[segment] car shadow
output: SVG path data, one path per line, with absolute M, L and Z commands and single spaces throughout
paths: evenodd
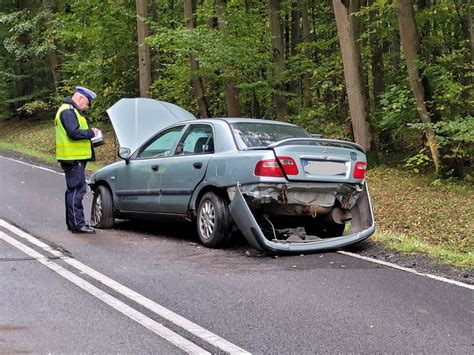
M 474 284 L 474 274 L 472 271 L 460 270 L 446 266 L 442 266 L 422 255 L 405 255 L 402 253 L 386 250 L 382 243 L 373 241 L 369 238 L 356 244 L 350 245 L 339 249 L 310 253 L 313 255 L 321 255 L 334 252 L 341 250 L 392 263 L 405 267 L 415 268 L 420 272 L 425 272 L 449 278 L 465 283 Z M 191 223 L 167 222 L 163 222 L 139 220 L 116 220 L 113 231 L 128 233 L 135 235 L 139 234 L 154 238 L 164 238 L 170 240 L 187 243 L 193 245 L 200 244 L 195 225 Z M 219 255 L 229 257 L 247 257 L 251 259 L 261 258 L 265 259 L 276 258 L 283 260 L 293 260 L 293 258 L 302 254 L 279 255 L 264 253 L 258 251 L 250 247 L 241 233 L 237 231 L 233 233 L 232 237 L 229 244 L 225 248 L 221 249 Z
M 114 226 L 114 230 L 135 234 L 140 234 L 155 238 L 164 238 L 169 240 L 183 242 L 195 245 L 200 244 L 195 225 L 194 223 L 188 223 L 168 221 L 136 220 L 116 220 Z M 240 231 L 234 231 L 229 242 L 224 248 L 219 248 L 224 252 L 234 254 L 241 254 L 251 258 L 274 257 L 277 255 L 280 257 L 289 257 L 300 254 L 276 254 L 257 251 L 249 245 Z M 374 256 L 379 255 L 383 250 L 383 246 L 368 239 L 356 244 L 339 249 L 309 253 L 312 254 L 322 254 L 339 250 L 370 256 Z
M 149 237 L 164 238 L 171 240 L 182 241 L 192 243 L 199 243 L 199 238 L 197 233 L 195 224 L 191 223 L 173 222 L 169 221 L 165 222 L 161 221 L 139 220 L 116 220 L 114 226 L 114 230 L 127 232 L 144 234 Z M 228 249 L 233 251 L 246 250 L 251 249 L 242 234 L 238 231 L 233 233 L 229 243 L 224 249 Z
M 380 253 L 384 251 L 383 245 L 380 244 L 373 241 L 369 238 L 362 241 L 358 243 L 347 246 L 340 249 L 339 250 L 360 254 L 361 253 L 365 253 L 369 251 L 373 251 L 375 253 Z

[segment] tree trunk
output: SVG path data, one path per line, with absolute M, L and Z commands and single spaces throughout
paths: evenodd
M 156 1 L 151 1 L 151 17 L 153 22 L 156 23 L 157 23 L 159 19 L 158 14 L 158 10 Z
M 350 31 L 353 35 L 353 37 L 356 47 L 357 62 L 359 67 L 359 74 L 362 86 L 362 94 L 364 99 L 366 110 L 367 118 L 370 110 L 368 99 L 369 95 L 368 84 L 368 79 L 367 75 L 363 75 L 364 71 L 364 68 L 362 60 L 361 47 L 361 34 L 364 30 L 364 27 L 359 17 L 354 15 L 356 13 L 360 10 L 364 0 L 345 0 L 349 3 L 348 10 L 348 17 L 349 21 Z
M 300 28 L 301 16 L 301 12 L 299 8 L 298 0 L 291 0 L 291 16 L 290 39 L 290 47 L 289 52 L 291 56 L 297 55 L 298 51 L 297 47 L 301 41 L 301 32 Z M 300 98 L 301 96 L 301 76 L 289 82 L 289 91 L 293 93 Z M 298 104 L 301 105 L 302 103 Z
M 16 90 L 16 96 L 25 96 L 31 93 L 29 86 L 31 82 L 31 77 L 26 76 L 27 72 L 24 67 L 25 67 L 24 62 L 20 62 L 18 68 L 18 73 L 15 69 L 15 75 L 19 75 L 19 80 L 14 80 Z M 27 0 L 15 0 L 16 8 L 20 11 L 27 8 Z M 20 37 L 19 40 L 23 42 L 30 39 Z M 18 104 L 14 104 L 16 109 L 18 108 Z M 22 43 L 25 45 L 27 43 Z
M 433 128 L 431 126 L 431 118 L 426 108 L 424 90 L 416 63 L 418 55 L 419 41 L 417 34 L 413 5 L 411 0 L 398 0 L 398 14 L 400 37 L 409 77 L 412 90 L 414 94 L 416 101 L 417 110 L 423 123 L 427 126 L 424 130 L 432 156 L 436 172 L 440 172 L 440 159 L 436 139 Z
M 149 97 L 149 90 L 151 82 L 151 76 L 150 53 L 149 45 L 145 43 L 145 39 L 148 35 L 148 30 L 146 22 L 147 11 L 147 7 L 146 0 L 136 0 L 137 25 L 138 41 L 139 72 L 139 77 L 140 97 Z
M 161 66 L 159 51 L 157 48 L 151 48 L 150 51 L 151 66 L 150 70 L 151 74 L 151 82 L 153 82 L 157 80 L 159 76 L 158 77 L 159 70 Z M 154 24 L 157 24 L 159 19 L 158 16 L 158 10 L 156 1 L 152 1 L 151 6 L 151 14 L 152 20 Z
M 359 59 L 360 55 L 357 51 L 356 39 L 350 25 L 348 9 L 344 5 L 341 0 L 333 0 L 333 4 L 341 50 L 344 70 L 344 74 L 349 105 L 350 114 L 355 142 L 363 146 L 366 150 L 370 150 L 370 136 L 369 127 L 366 116 L 366 108 L 361 79 Z
M 241 109 L 240 102 L 239 91 L 235 84 L 235 82 L 232 78 L 232 68 L 224 68 L 225 86 L 224 92 L 225 90 L 226 101 L 228 112 L 228 116 L 233 117 L 241 117 Z M 216 11 L 219 31 L 225 32 L 227 27 L 225 13 L 226 12 L 227 0 L 216 0 Z
M 470 50 L 471 56 L 471 63 L 474 63 L 474 33 L 472 20 L 472 16 L 471 1 L 467 0 L 467 21 L 468 29 L 469 38 L 468 36 Z
M 270 30 L 272 37 L 272 46 L 274 67 L 273 78 L 273 86 L 276 91 L 275 95 L 277 119 L 281 121 L 287 121 L 287 98 L 280 93 L 285 91 L 285 87 L 281 80 L 281 77 L 285 69 L 284 58 L 284 46 L 282 37 L 281 22 L 279 12 L 279 0 L 268 0 L 270 24 Z
M 301 39 L 300 23 L 301 17 L 301 12 L 299 8 L 298 0 L 292 0 L 291 3 L 292 8 L 291 11 L 291 37 L 290 54 L 293 55 L 297 54 L 297 45 L 300 43 Z
M 474 63 L 474 35 L 472 19 L 472 8 L 470 0 L 462 0 L 460 1 L 455 1 L 455 8 L 459 18 L 461 25 L 462 30 L 466 37 L 467 41 L 466 46 L 470 52 L 470 57 L 471 63 Z M 466 9 L 466 13 L 464 15 L 464 8 Z
M 400 41 L 400 37 L 398 32 L 395 32 L 392 38 L 392 40 L 390 45 L 390 49 L 391 55 L 390 60 L 392 68 L 392 72 L 397 73 L 400 71 L 400 56 L 401 50 Z
M 374 103 L 374 108 L 379 108 L 380 95 L 382 94 L 385 88 L 384 79 L 383 51 L 383 45 L 378 39 L 377 34 L 369 34 L 369 43 L 371 50 L 371 61 L 372 83 L 372 88 Z M 377 10 L 371 10 L 369 16 L 370 22 L 375 22 L 378 15 Z M 369 0 L 369 6 L 373 4 L 373 0 Z
M 60 83 L 60 68 L 58 52 L 56 48 L 56 44 L 52 38 L 53 44 L 52 42 L 52 47 L 49 52 L 49 58 L 51 70 L 53 81 L 55 88 L 58 88 Z M 52 0 L 43 0 L 43 6 L 45 13 L 45 23 L 47 30 L 51 30 L 53 26 L 52 23 L 52 13 L 56 7 Z
M 175 1 L 173 0 L 169 0 L 168 3 L 168 10 L 170 14 L 173 14 L 175 10 Z M 174 21 L 172 21 L 170 25 L 170 28 L 175 29 L 176 27 L 176 25 Z
M 253 89 L 252 92 L 252 117 L 261 117 L 262 115 L 260 107 L 260 103 L 257 96 L 255 89 Z
M 198 103 L 199 115 L 201 118 L 205 118 L 209 117 L 208 106 L 207 97 L 206 99 L 204 85 L 201 77 L 197 75 L 199 69 L 199 65 L 198 61 L 194 57 L 192 53 L 190 56 L 190 65 L 192 73 L 192 83 L 195 91 L 195 95 Z M 195 27 L 194 21 L 193 4 L 193 0 L 184 0 L 184 13 L 186 24 L 187 29 L 194 29 Z
M 302 32 L 302 40 L 304 43 L 308 43 L 312 41 L 310 29 L 310 26 L 308 12 L 308 0 L 299 0 L 299 5 L 301 10 Z M 306 71 L 303 76 L 302 85 L 303 101 L 304 107 L 310 107 L 312 98 L 311 91 L 311 85 L 310 74 Z M 311 52 L 309 48 L 305 47 L 304 52 L 305 55 L 308 60 L 311 60 Z
M 244 0 L 245 11 L 248 15 L 249 14 L 252 7 L 252 0 Z

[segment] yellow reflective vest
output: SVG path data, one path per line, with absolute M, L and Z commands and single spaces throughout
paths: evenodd
M 84 130 L 88 130 L 89 128 L 86 118 L 81 115 L 79 111 L 69 104 L 64 103 L 58 110 L 55 117 L 56 137 L 56 156 L 57 160 L 86 160 L 92 157 L 91 141 L 89 139 L 79 140 L 76 141 L 69 138 L 60 118 L 62 111 L 69 109 L 73 109 L 79 124 L 79 129 Z

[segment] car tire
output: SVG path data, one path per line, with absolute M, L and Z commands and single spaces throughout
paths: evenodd
M 341 236 L 343 235 L 345 228 L 345 224 L 338 224 L 330 222 L 323 222 L 314 221 L 308 222 L 305 226 L 305 230 L 308 235 L 314 235 L 321 238 L 331 238 Z
M 207 247 L 214 248 L 222 247 L 229 241 L 231 233 L 231 218 L 229 214 L 227 204 L 222 197 L 212 192 L 207 192 L 201 199 L 197 209 L 197 233 L 202 244 Z
M 113 201 L 112 196 L 109 189 L 105 186 L 100 185 L 95 189 L 93 199 L 91 213 L 91 226 L 102 229 L 107 229 L 112 227 L 114 223 L 113 206 Z

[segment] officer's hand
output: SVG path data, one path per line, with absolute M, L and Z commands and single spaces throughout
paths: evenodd
M 98 136 L 100 131 L 100 130 L 94 127 L 92 127 L 92 131 L 94 132 L 94 137 Z

